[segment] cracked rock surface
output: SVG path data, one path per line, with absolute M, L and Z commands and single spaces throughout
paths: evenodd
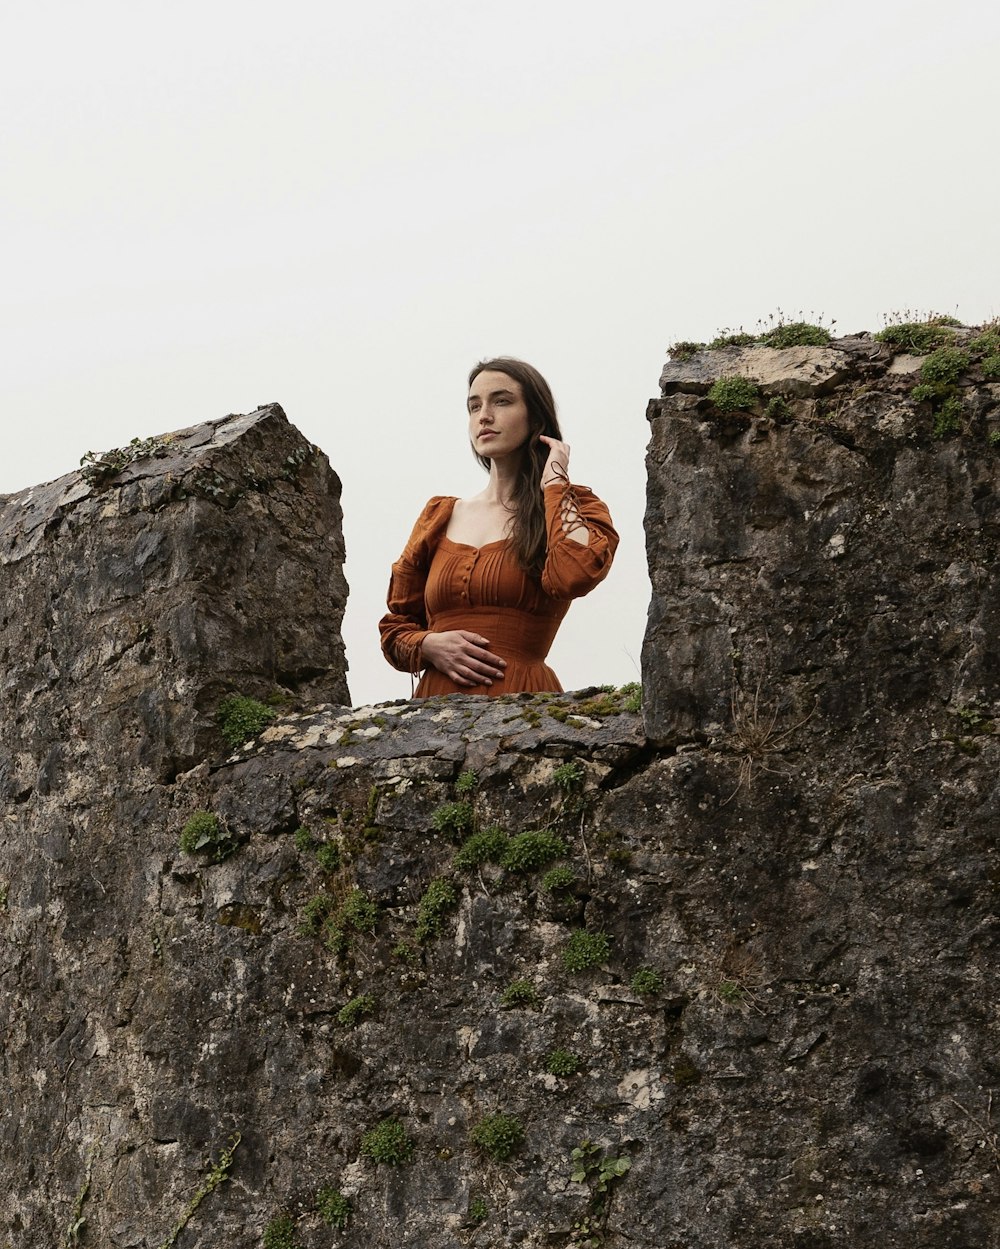
M 7 615 L 0 858 L 0 1028 L 7 1095 L 0 1104 L 0 1245 L 257 1249 L 287 1216 L 291 1246 L 470 1246 L 809 1249 L 997 1249 L 1000 1171 L 996 1126 L 999 746 L 996 732 L 993 525 L 986 484 L 996 467 L 987 443 L 902 436 L 907 378 L 860 354 L 848 372 L 870 406 L 832 433 L 804 411 L 754 430 L 761 413 L 718 426 L 695 388 L 655 403 L 650 475 L 652 611 L 644 665 L 645 724 L 630 690 L 347 706 L 336 635 L 322 644 L 311 598 L 290 609 L 288 583 L 246 575 L 253 550 L 285 550 L 303 584 L 340 587 L 333 520 L 327 544 L 304 536 L 332 478 L 275 409 L 261 409 L 212 463 L 228 500 L 176 497 L 152 458 L 93 493 L 73 480 L 5 500 L 3 584 Z M 252 582 L 255 611 L 290 655 L 282 714 L 233 752 L 213 718 L 223 692 L 270 693 L 253 636 L 233 650 L 235 605 L 186 652 L 169 622 L 181 608 L 213 620 L 210 602 L 242 602 Z M 166 531 L 172 569 L 205 568 L 187 581 L 111 567 L 93 526 L 126 524 L 160 497 L 191 524 Z M 266 463 L 297 467 L 250 498 L 230 457 L 259 433 Z M 515 1121 L 507 1157 L 476 1142 L 499 1114 Z M 345 1227 L 325 1223 L 317 1191 L 333 1188 L 351 1203 Z M 119 645 L 141 612 L 152 624 L 152 659 Z M 181 830 L 198 811 L 215 818 L 200 850 L 180 849 Z M 920 513 L 880 525 L 864 516 L 895 497 Z M 170 714 L 146 715 L 141 697 L 168 687 Z M 199 556 L 205 524 L 234 522 Z M 829 629 L 810 634 L 811 586 Z M 210 584 L 208 554 L 232 547 Z M 403 1137 L 386 1161 L 387 1120 Z M 133 693 L 108 700 L 121 671 Z M 601 1193 L 601 1163 L 622 1165 Z

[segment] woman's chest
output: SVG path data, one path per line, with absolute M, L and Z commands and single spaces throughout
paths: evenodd
M 425 592 L 425 606 L 430 615 L 467 607 L 506 607 L 536 612 L 549 601 L 538 583 L 523 572 L 506 541 L 494 542 L 478 547 L 443 538 L 435 551 L 429 568 Z

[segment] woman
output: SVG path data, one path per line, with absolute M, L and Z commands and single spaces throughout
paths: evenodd
M 415 697 L 463 692 L 493 695 L 526 691 L 560 691 L 562 686 L 544 660 L 571 599 L 587 594 L 608 573 L 618 540 L 606 507 L 588 488 L 569 484 L 569 446 L 562 440 L 550 387 L 534 367 L 515 359 L 501 357 L 478 364 L 470 373 L 468 399 L 469 433 L 474 454 L 490 475 L 485 491 L 468 499 L 434 496 L 421 513 L 400 559 L 393 566 L 385 616 L 380 623 L 383 653 L 400 671 L 423 672 Z

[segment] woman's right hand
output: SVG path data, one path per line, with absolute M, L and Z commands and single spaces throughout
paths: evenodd
M 507 662 L 487 649 L 490 643 L 487 638 L 465 630 L 453 630 L 441 632 L 429 632 L 422 642 L 422 659 L 460 686 L 492 685 L 492 679 L 501 679 Z

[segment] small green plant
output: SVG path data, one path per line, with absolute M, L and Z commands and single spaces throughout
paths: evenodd
M 264 1249 L 297 1249 L 300 1244 L 296 1233 L 295 1222 L 290 1214 L 284 1213 L 272 1219 L 265 1228 L 263 1234 L 263 1243 Z
M 708 350 L 715 350 L 730 347 L 746 347 L 754 345 L 757 341 L 754 335 L 747 333 L 741 329 L 738 331 L 734 331 L 727 327 L 719 330 L 715 338 L 708 343 Z
M 723 979 L 716 988 L 716 994 L 720 1001 L 726 1005 L 735 1006 L 741 1005 L 744 1000 L 744 993 L 743 986 L 737 981 Z
M 963 409 L 961 400 L 957 396 L 953 395 L 945 399 L 934 416 L 933 433 L 935 437 L 942 438 L 951 433 L 957 432 L 961 427 L 961 417 Z
M 524 1133 L 523 1127 L 517 1118 L 500 1113 L 494 1113 L 484 1117 L 470 1132 L 471 1141 L 496 1161 L 506 1161 L 516 1150 L 522 1141 Z
M 572 1077 L 578 1073 L 582 1065 L 582 1060 L 574 1053 L 565 1049 L 557 1048 L 550 1052 L 545 1061 L 545 1070 L 551 1075 L 562 1078 Z
M 330 910 L 322 923 L 321 930 L 327 948 L 338 956 L 344 955 L 350 947 L 350 934 L 374 932 L 377 925 L 378 915 L 377 904 L 359 887 L 353 887 L 339 905 Z
M 763 346 L 774 348 L 785 348 L 797 346 L 827 346 L 831 340 L 831 333 L 822 326 L 802 321 L 780 323 L 761 335 L 758 341 Z
M 616 1156 L 603 1154 L 599 1145 L 586 1138 L 571 1153 L 571 1160 L 573 1167 L 570 1178 L 574 1183 L 588 1183 L 595 1194 L 606 1194 L 614 1182 L 624 1176 L 631 1168 L 631 1158 L 626 1154 Z
M 499 826 L 492 826 L 475 833 L 467 839 L 456 853 L 453 860 L 454 867 L 460 870 L 469 870 L 477 868 L 488 862 L 499 863 L 509 839 Z
M 792 411 L 789 405 L 785 399 L 779 396 L 774 396 L 768 402 L 765 408 L 764 413 L 765 417 L 779 422 L 788 420 L 792 415 Z
M 982 331 L 966 343 L 969 351 L 977 355 L 986 357 L 1000 353 L 1000 323 L 995 321 L 983 327 Z
M 329 1225 L 338 1229 L 343 1229 L 347 1227 L 353 1210 L 351 1201 L 337 1189 L 331 1186 L 323 1186 L 316 1192 L 316 1209 L 322 1219 Z
M 476 1225 L 483 1223 L 489 1216 L 490 1211 L 489 1206 L 485 1198 L 481 1195 L 477 1195 L 470 1200 L 468 1210 L 468 1221 Z
M 958 706 L 952 713 L 958 718 L 965 732 L 972 735 L 976 735 L 993 732 L 994 721 L 986 711 L 974 703 Z
M 639 996 L 652 996 L 660 993 L 663 988 L 663 981 L 661 976 L 654 968 L 644 967 L 638 969 L 633 975 L 630 982 L 630 986 L 633 992 Z
M 361 1153 L 375 1162 L 393 1166 L 398 1166 L 411 1160 L 414 1150 L 414 1144 L 408 1137 L 402 1124 L 396 1118 L 386 1118 L 363 1134 L 360 1147 Z
M 604 932 L 592 932 L 582 929 L 572 933 L 562 953 L 563 966 L 568 972 L 575 973 L 591 969 L 600 965 L 606 961 L 610 953 L 610 940 Z
M 318 935 L 326 919 L 335 909 L 334 899 L 328 894 L 323 893 L 315 895 L 307 901 L 303 908 L 299 929 L 301 935 Z
M 377 923 L 378 911 L 376 903 L 358 886 L 351 890 L 340 909 L 344 922 L 358 932 L 374 932 Z
M 631 1167 L 631 1158 L 627 1155 L 603 1154 L 600 1147 L 586 1138 L 571 1153 L 571 1182 L 588 1185 L 589 1197 L 586 1213 L 574 1226 L 573 1244 L 583 1249 L 598 1249 L 606 1243 L 606 1234 L 614 1186 L 627 1174 Z
M 444 915 L 455 907 L 458 901 L 458 893 L 453 883 L 448 878 L 437 878 L 431 881 L 418 905 L 415 937 L 421 943 L 440 933 Z
M 952 326 L 959 324 L 954 318 L 932 314 L 922 319 L 912 319 L 904 312 L 906 319 L 887 325 L 873 337 L 878 341 L 884 343 L 894 350 L 916 355 L 924 355 L 953 341 L 954 337 Z
M 575 791 L 581 787 L 585 778 L 584 768 L 577 761 L 569 761 L 553 769 L 552 779 L 555 785 L 565 793 Z
M 737 376 L 721 377 L 712 385 L 708 392 L 708 400 L 722 413 L 753 408 L 757 403 L 759 394 L 756 384 L 746 378 Z
M 934 385 L 926 383 L 919 383 L 913 387 L 910 392 L 910 396 L 916 403 L 927 402 L 932 402 L 941 396 L 944 388 Z
M 65 1236 L 64 1244 L 67 1248 L 80 1243 L 80 1237 L 85 1227 L 87 1220 L 84 1212 L 91 1185 L 94 1159 L 96 1147 L 93 1147 L 88 1155 L 84 1177 L 83 1181 L 74 1202 Z M 11 1242 L 7 1241 L 7 1249 L 10 1249 Z
M 142 459 L 165 454 L 167 439 L 154 437 L 142 439 L 135 437 L 125 448 L 113 448 L 102 453 L 88 451 L 80 458 L 81 476 L 90 485 L 100 485 L 116 476 L 128 466 Z
M 471 770 L 465 770 L 456 779 L 454 787 L 455 793 L 461 797 L 465 797 L 473 793 L 477 787 L 478 783 L 478 779 L 476 773 Z
M 329 872 L 337 871 L 341 866 L 341 851 L 338 844 L 331 842 L 322 842 L 316 848 L 316 859 L 322 869 Z
M 375 998 L 369 994 L 360 994 L 353 998 L 338 1012 L 337 1019 L 341 1025 L 350 1028 L 356 1027 L 363 1017 L 374 1012 L 375 1008 Z
M 189 854 L 204 853 L 216 862 L 220 862 L 233 852 L 238 846 L 238 839 L 229 833 L 217 816 L 210 812 L 200 810 L 193 813 L 184 826 L 180 835 L 179 844 L 182 851 Z
M 962 373 L 970 366 L 970 358 L 968 352 L 955 347 L 941 347 L 928 355 L 921 365 L 920 376 L 923 382 L 932 385 L 955 385 Z
M 500 860 L 501 866 L 511 872 L 530 873 L 566 854 L 567 848 L 562 838 L 548 829 L 522 832 L 509 839 Z
M 1000 380 L 1000 353 L 989 355 L 983 359 L 980 366 L 984 379 L 989 380 Z
M 571 888 L 577 883 L 577 877 L 575 871 L 569 865 L 557 865 L 549 870 L 541 879 L 540 886 L 543 891 L 554 892 Z
M 641 711 L 642 701 L 642 688 L 640 682 L 630 682 L 622 686 L 619 691 L 622 701 L 623 710 L 632 713 L 637 713 Z
M 239 695 L 232 695 L 223 700 L 219 705 L 217 717 L 221 734 L 231 748 L 237 748 L 261 732 L 268 723 L 275 718 L 277 713 L 263 703 L 251 697 Z
M 501 1005 L 508 1007 L 535 1006 L 540 1000 L 538 992 L 534 984 L 526 979 L 515 979 L 507 985 L 501 994 L 500 999 Z
M 988 445 L 995 447 L 1000 446 L 1000 429 L 995 428 L 989 432 L 987 439 Z
M 304 853 L 310 852 L 314 846 L 314 840 L 308 828 L 301 826 L 295 830 L 293 836 L 295 845 L 298 850 Z
M 457 801 L 444 803 L 432 813 L 432 824 L 435 830 L 444 834 L 453 840 L 457 840 L 471 832 L 474 819 L 474 810 L 471 802 L 464 799 Z
M 706 348 L 704 343 L 682 340 L 674 343 L 667 348 L 668 354 L 673 360 L 685 361 Z

